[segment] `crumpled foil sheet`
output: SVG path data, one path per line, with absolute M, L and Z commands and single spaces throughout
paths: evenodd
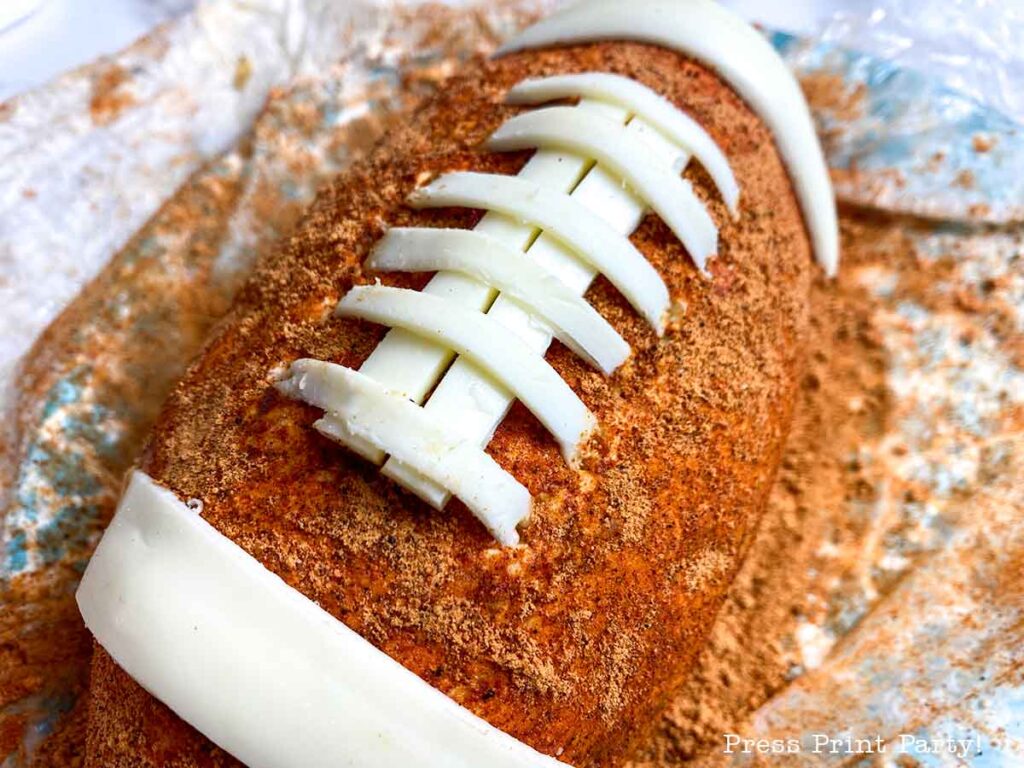
M 797 70 L 840 74 L 848 90 L 851 103 L 822 121 L 821 128 L 838 196 L 850 202 L 875 205 L 886 210 L 942 220 L 1007 224 L 1024 223 L 1024 133 L 1015 121 L 955 90 L 935 84 L 931 78 L 887 60 L 824 43 L 803 41 L 778 33 L 772 40 Z M 920 91 L 928 98 L 909 98 Z
M 212 2 L 119 54 L 0 109 L 0 340 L 0 375 L 10 377 L 14 360 L 89 278 L 99 274 L 38 343 L 12 383 L 12 410 L 1 463 L 0 634 L 9 649 L 42 630 L 29 595 L 60 602 L 59 619 L 74 622 L 71 593 L 160 403 L 253 261 L 289 229 L 318 186 L 348 163 L 466 55 L 487 50 L 545 3 L 482 4 L 461 9 L 386 10 L 370 3 Z M 918 765 L 1024 766 L 1024 380 L 1024 268 L 1021 221 L 1024 151 L 1018 126 L 1000 112 L 910 69 L 835 45 L 843 30 L 835 24 L 823 39 L 801 40 L 777 33 L 769 37 L 810 88 L 825 83 L 850 97 L 816 107 L 815 114 L 843 204 L 906 216 L 900 235 L 913 241 L 920 271 L 941 278 L 912 289 L 914 272 L 878 261 L 848 266 L 844 278 L 862 284 L 876 302 L 870 320 L 884 354 L 889 418 L 850 455 L 871 487 L 819 512 L 856 522 L 857 540 L 841 559 L 829 537 L 817 542 L 823 575 L 790 637 L 800 659 L 787 685 L 753 708 L 737 731 L 756 738 L 917 734 L 926 739 L 969 735 L 978 741 L 967 757 L 913 752 Z M 84 683 L 84 663 L 74 655 L 58 664 L 43 659 L 29 682 L 0 683 L 0 734 L 18 733 L 3 765 L 24 765 L 73 708 Z M 901 765 L 894 750 L 885 755 L 802 753 L 766 765 Z M 690 757 L 696 765 L 753 765 L 758 758 L 708 749 Z M 997 318 L 977 307 L 981 301 L 1001 308 Z M 46 283 L 46 302 L 31 286 Z
M 849 3 L 826 24 L 817 37 L 820 41 L 867 53 L 905 69 L 927 72 L 930 79 L 974 100 L 989 105 L 1018 123 L 1024 123 L 1024 93 L 1020 86 L 1024 79 L 1024 5 L 1014 0 L 874 0 L 870 3 Z

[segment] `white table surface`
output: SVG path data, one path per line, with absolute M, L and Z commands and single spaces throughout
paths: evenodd
M 20 92 L 44 83 L 63 72 L 86 63 L 103 54 L 114 52 L 126 46 L 160 22 L 191 7 L 196 0 L 0 0 L 0 27 L 4 26 L 5 17 L 16 15 L 16 9 L 40 2 L 38 9 L 28 17 L 0 32 L 0 101 Z M 836 10 L 854 5 L 850 0 L 789 0 L 783 3 L 766 3 L 761 0 L 724 0 L 724 4 L 734 7 L 749 18 L 778 28 L 800 31 L 812 30 L 818 21 L 829 16 Z

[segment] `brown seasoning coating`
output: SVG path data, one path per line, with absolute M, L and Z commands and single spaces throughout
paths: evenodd
M 767 128 L 710 70 L 673 52 L 640 44 L 604 43 L 477 61 L 410 121 L 324 192 L 286 247 L 261 263 L 234 307 L 166 404 L 141 467 L 183 497 L 203 498 L 205 518 L 290 584 L 420 676 L 497 727 L 575 766 L 619 764 L 650 729 L 698 654 L 740 561 L 772 482 L 788 426 L 806 340 L 811 254 L 798 207 Z M 331 307 L 352 285 L 373 280 L 361 267 L 368 250 L 387 226 L 472 226 L 479 212 L 408 210 L 402 202 L 413 187 L 434 175 L 459 168 L 513 174 L 528 156 L 485 154 L 479 144 L 515 110 L 502 104 L 504 91 L 524 77 L 592 70 L 625 74 L 658 90 L 703 123 L 730 159 L 741 189 L 741 219 L 732 223 L 706 175 L 692 163 L 686 174 L 720 227 L 720 250 L 710 283 L 700 278 L 679 242 L 656 216 L 648 216 L 631 239 L 665 279 L 679 311 L 664 338 L 658 340 L 604 279 L 597 280 L 587 298 L 628 339 L 634 354 L 614 377 L 601 377 L 556 342 L 546 357 L 599 418 L 602 429 L 587 447 L 582 472 L 566 468 L 550 435 L 517 403 L 499 429 L 488 451 L 531 490 L 536 503 L 520 549 L 500 549 L 458 501 L 438 514 L 310 428 L 318 411 L 283 398 L 270 387 L 270 371 L 298 357 L 313 357 L 357 367 L 385 333 L 379 326 L 331 316 Z M 145 693 L 98 648 L 91 673 L 89 766 L 196 766 L 237 764 Z M 420 287 L 422 277 L 387 276 L 386 283 Z

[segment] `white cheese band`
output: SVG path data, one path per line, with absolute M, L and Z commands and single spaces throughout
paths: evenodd
M 447 271 L 462 273 L 492 287 L 513 298 L 548 325 L 554 336 L 573 351 L 608 376 L 629 356 L 630 346 L 583 297 L 573 292 L 567 285 L 524 254 L 480 232 L 458 229 L 392 228 L 377 244 L 366 262 L 367 267 L 376 271 L 430 272 Z
M 500 49 L 499 54 L 554 45 L 607 40 L 631 40 L 661 45 L 693 57 L 709 65 L 750 104 L 768 126 L 787 165 L 803 211 L 817 260 L 829 275 L 835 275 L 839 261 L 837 213 L 829 175 L 810 113 L 798 83 L 770 44 L 758 32 L 731 11 L 711 0 L 591 0 L 571 6 L 533 25 Z
M 401 328 L 439 343 L 468 358 L 511 392 L 555 437 L 567 462 L 574 463 L 579 445 L 597 424 L 594 417 L 580 399 L 543 357 L 537 354 L 499 322 L 481 312 L 463 309 L 441 298 L 413 290 L 374 285 L 354 287 L 337 305 L 336 315 L 354 317 Z
M 622 232 L 618 231 L 603 218 L 572 197 L 555 192 L 523 178 L 470 172 L 457 172 L 444 175 L 410 195 L 408 203 L 415 208 L 464 206 L 497 211 L 537 227 L 567 246 L 582 260 L 607 278 L 660 335 L 664 327 L 665 315 L 669 305 L 669 294 L 664 282 L 655 269 Z
M 550 107 L 518 115 L 508 120 L 493 133 L 487 142 L 487 148 L 497 151 L 515 151 L 543 146 L 566 149 L 591 157 L 608 170 L 621 178 L 656 212 L 683 243 L 701 273 L 707 275 L 706 262 L 717 253 L 718 229 L 688 183 L 679 174 L 680 168 L 666 167 L 657 162 L 643 140 L 627 133 L 620 124 L 600 117 L 584 115 L 572 107 Z
M 330 438 L 337 439 L 337 425 L 342 425 L 345 431 L 391 454 L 461 500 L 501 544 L 512 547 L 519 542 L 516 526 L 529 516 L 531 501 L 529 492 L 480 447 L 468 442 L 451 426 L 436 422 L 417 405 L 387 390 L 365 375 L 339 365 L 302 358 L 292 363 L 286 376 L 275 383 L 280 391 L 324 410 L 327 416 L 314 425 Z
M 92 557 L 76 596 L 83 619 L 100 644 L 128 674 L 210 740 L 252 768 L 379 768 L 384 765 L 411 768 L 564 768 L 564 764 L 541 754 L 475 716 L 379 650 L 264 567 L 175 496 L 140 472 L 134 472 L 115 516 Z
M 670 140 L 686 149 L 708 172 L 733 216 L 738 214 L 739 187 L 726 157 L 703 127 L 661 95 L 635 80 L 623 76 L 607 73 L 588 72 L 523 80 L 507 93 L 506 101 L 511 104 L 534 105 L 556 100 L 585 97 L 608 101 L 625 108 L 662 132 Z

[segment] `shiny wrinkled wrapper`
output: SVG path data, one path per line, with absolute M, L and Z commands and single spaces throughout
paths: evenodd
M 0 632 L 16 661 L 0 671 L 0 752 L 6 766 L 30 765 L 81 711 L 90 646 L 70 596 L 162 401 L 258 256 L 291 230 L 318 187 L 342 170 L 469 56 L 486 52 L 554 2 L 408 7 L 267 0 L 263 3 L 208 2 L 129 48 L 0 107 L 0 372 L 7 411 L 0 466 L 3 518 L 0 545 Z M 915 260 L 909 269 L 881 258 L 842 265 L 840 280 L 865 292 L 870 308 L 862 318 L 882 359 L 887 418 L 855 435 L 846 458 L 867 489 L 808 506 L 820 524 L 788 534 L 812 557 L 798 561 L 807 590 L 770 642 L 793 661 L 783 684 L 761 696 L 727 726 L 747 737 L 803 740 L 805 751 L 783 757 L 787 765 L 896 765 L 898 734 L 974 740 L 966 757 L 906 747 L 921 765 L 1024 765 L 1024 259 L 1024 138 L 1013 119 L 917 71 L 837 45 L 835 33 L 807 40 L 769 31 L 769 38 L 804 83 L 844 211 L 889 217 L 891 234 L 911 244 Z M 683 750 L 655 742 L 635 765 L 757 765 L 757 755 L 723 753 L 722 744 L 698 740 Z M 811 753 L 808 745 L 819 734 L 891 739 L 887 754 Z M 711 652 L 721 647 L 737 612 L 757 612 L 736 594 L 713 633 Z M 659 737 L 678 731 L 685 704 L 676 704 Z M 852 540 L 833 535 L 840 522 L 858 532 Z M 758 579 L 756 557 L 740 578 Z M 772 506 L 764 525 L 786 517 Z M 840 407 L 864 409 L 858 395 Z M 19 367 L 16 362 L 50 323 Z

